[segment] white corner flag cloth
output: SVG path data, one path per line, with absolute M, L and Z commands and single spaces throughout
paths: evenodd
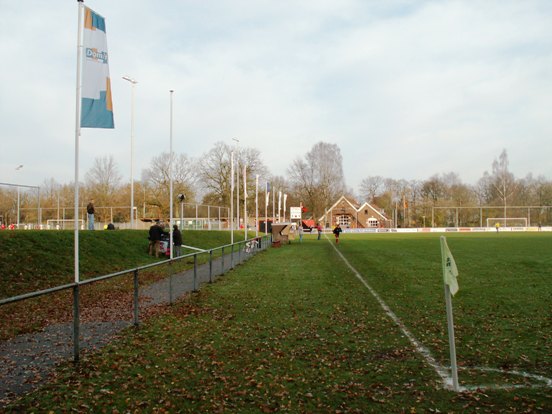
M 459 286 L 457 280 L 458 274 L 458 270 L 455 261 L 444 237 L 441 237 L 442 249 L 444 256 L 444 269 L 443 271 L 444 283 L 448 285 L 451 293 L 453 296 L 459 291 Z

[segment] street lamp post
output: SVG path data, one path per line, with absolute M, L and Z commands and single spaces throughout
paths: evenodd
M 181 193 L 177 195 L 177 197 L 180 203 L 181 208 L 180 217 L 180 227 L 182 231 L 184 228 L 184 224 L 183 220 L 184 216 L 183 212 L 184 208 L 185 195 Z
M 135 91 L 135 86 L 138 82 L 134 79 L 128 76 L 124 76 L 121 78 L 131 83 L 131 147 L 130 151 L 131 163 L 130 171 L 131 187 L 131 197 L 130 220 L 130 225 L 131 229 L 134 229 L 134 192 L 133 169 L 133 164 L 134 142 L 134 111 L 135 107 L 134 103 Z
M 173 96 L 174 90 L 170 90 L 170 144 L 169 167 L 170 188 L 169 195 L 170 204 L 169 209 L 169 227 L 170 259 L 174 258 L 173 251 L 173 233 L 172 229 L 173 207 L 173 171 L 172 167 L 173 155 Z

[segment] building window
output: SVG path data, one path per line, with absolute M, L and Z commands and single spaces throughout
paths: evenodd
M 368 227 L 378 227 L 378 220 L 372 217 L 368 219 Z
M 337 217 L 337 222 L 340 226 L 345 227 L 349 227 L 351 222 L 351 217 L 347 215 L 340 215 L 338 216 Z

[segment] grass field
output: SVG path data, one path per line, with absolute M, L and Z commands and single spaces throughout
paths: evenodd
M 25 397 L 8 411 L 154 412 L 552 412 L 552 389 L 533 377 L 514 375 L 513 371 L 552 379 L 552 233 L 481 234 L 447 234 L 448 243 L 459 269 L 460 292 L 453 299 L 460 381 L 463 386 L 492 386 L 458 394 L 443 388 L 442 380 L 335 251 L 333 242 L 305 235 L 304 242 L 262 252 L 215 283 L 167 309 L 166 315 L 148 321 L 137 331 L 129 330 L 119 341 L 94 354 L 86 355 L 80 364 L 61 367 L 53 383 Z M 443 367 L 449 363 L 439 239 L 439 235 L 425 234 L 355 235 L 343 234 L 338 249 L 404 325 Z M 492 389 L 508 385 L 520 388 Z

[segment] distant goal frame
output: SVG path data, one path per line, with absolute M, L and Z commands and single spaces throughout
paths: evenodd
M 486 218 L 487 227 L 495 227 L 498 222 L 500 226 L 507 227 L 528 227 L 528 222 L 527 217 L 506 217 L 508 218 L 500 217 L 493 217 L 491 218 Z M 517 221 L 516 225 L 507 224 L 512 221 Z M 518 223 L 522 223 L 521 225 Z

